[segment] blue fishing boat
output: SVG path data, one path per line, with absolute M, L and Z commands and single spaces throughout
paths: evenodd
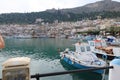
M 90 46 L 86 43 L 77 43 L 76 45 L 75 43 L 75 48 L 76 50 L 75 51 L 71 51 L 67 48 L 65 51 L 61 52 L 60 51 L 60 56 L 62 60 L 63 60 L 67 63 L 77 68 L 83 69 L 88 68 L 104 67 L 106 66 L 106 62 L 101 59 L 98 58 L 95 54 L 91 52 Z M 93 71 L 101 74 L 104 72 L 104 71 L 105 70 L 95 70 L 97 71 Z

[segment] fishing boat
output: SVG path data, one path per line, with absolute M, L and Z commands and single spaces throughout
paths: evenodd
M 119 58 L 120 56 L 120 47 L 118 46 L 108 46 L 105 40 L 91 40 L 93 41 L 88 41 L 89 45 L 90 45 L 91 51 L 97 55 L 97 57 L 108 60 L 113 60 L 115 58 Z
M 62 60 L 63 60 L 67 63 L 77 68 L 82 68 L 80 69 L 87 68 L 92 68 L 101 67 L 105 67 L 106 66 L 106 62 L 101 59 L 100 59 L 93 53 L 91 51 L 89 44 L 85 43 L 80 43 L 82 44 L 77 43 L 76 45 L 75 43 L 75 49 L 77 50 L 73 51 L 70 51 L 67 47 L 67 49 L 64 50 L 66 51 L 60 52 L 60 56 Z M 95 70 L 97 71 L 93 71 L 101 74 L 105 71 L 102 70 Z
M 107 36 L 107 40 L 106 41 L 108 45 L 115 46 L 120 46 L 120 39 L 118 39 L 113 36 Z

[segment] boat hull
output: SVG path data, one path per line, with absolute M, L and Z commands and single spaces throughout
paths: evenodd
M 76 68 L 83 69 L 89 68 L 93 68 L 95 67 L 90 67 L 80 64 L 76 62 L 74 62 L 70 59 L 66 57 L 64 57 L 63 60 L 70 65 L 71 65 Z M 92 71 L 100 74 L 104 73 L 104 70 L 94 70 L 96 71 Z
M 96 53 L 95 53 L 97 57 L 101 58 L 102 59 L 111 61 L 112 60 L 117 57 L 115 56 L 107 55 Z

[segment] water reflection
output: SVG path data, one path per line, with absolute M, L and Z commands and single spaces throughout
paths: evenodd
M 35 58 L 38 59 L 39 57 L 39 59 L 43 58 L 47 58 L 45 57 L 52 59 L 57 59 L 59 58 L 58 55 L 59 57 L 58 52 L 59 54 L 58 50 L 59 48 L 62 52 L 66 47 L 68 47 L 72 49 L 75 47 L 71 45 L 74 43 L 74 42 L 67 40 L 51 39 L 7 39 L 5 40 L 6 44 L 6 48 L 2 50 L 5 51 L 2 53 L 7 55 L 5 56 L 9 55 L 14 56 L 25 56 L 32 55 L 34 59 Z
M 5 41 L 6 47 L 1 51 L 0 56 L 0 65 L 2 65 L 2 61 L 3 62 L 8 59 L 12 57 L 21 57 L 23 56 L 31 58 L 30 71 L 31 76 L 32 74 L 41 73 L 41 74 L 43 73 L 54 72 L 70 70 L 75 69 L 69 66 L 63 66 L 66 64 L 61 63 L 58 50 L 59 48 L 62 52 L 65 48 L 71 48 L 69 49 L 74 50 L 74 46 L 71 44 L 73 44 L 77 41 L 73 41 L 66 39 L 5 39 Z M 81 73 L 79 74 L 69 74 L 57 76 L 54 76 L 42 78 L 39 80 L 100 80 L 101 76 L 93 73 Z M 2 75 L 2 66 L 0 66 L 1 73 L 0 74 L 0 79 Z M 96 77 L 98 78 L 93 78 Z

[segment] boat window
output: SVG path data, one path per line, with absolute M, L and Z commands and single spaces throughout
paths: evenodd
M 90 51 L 90 46 L 86 46 L 86 50 L 89 51 Z
M 85 52 L 85 48 L 84 47 L 80 47 L 81 51 L 81 52 Z
M 107 46 L 106 42 L 102 42 L 102 46 L 105 47 Z
M 101 42 L 97 42 L 95 45 L 96 47 L 100 47 L 102 45 Z
M 94 46 L 94 43 L 92 42 L 90 42 L 90 46 Z

